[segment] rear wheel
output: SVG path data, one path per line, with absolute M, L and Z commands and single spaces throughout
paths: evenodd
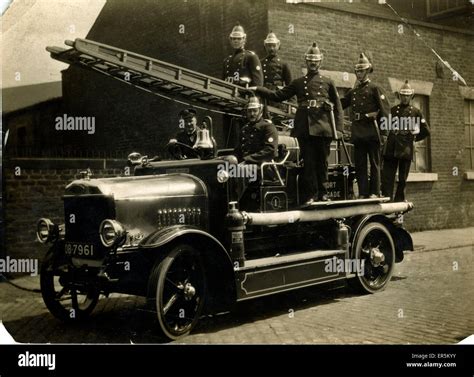
M 51 313 L 60 320 L 68 322 L 73 322 L 82 320 L 88 317 L 95 307 L 101 294 L 92 288 L 83 288 L 74 286 L 74 282 L 71 278 L 70 266 L 60 261 L 60 257 L 56 256 L 54 252 L 50 251 L 46 256 L 42 264 L 40 275 L 40 284 L 43 300 Z
M 349 279 L 348 283 L 350 287 L 359 292 L 368 293 L 374 293 L 384 289 L 390 280 L 393 273 L 395 258 L 395 249 L 393 240 L 389 231 L 382 223 L 374 222 L 365 225 L 358 235 L 353 256 L 362 266 L 362 271 L 354 278 Z
M 207 290 L 205 273 L 200 255 L 194 247 L 186 244 L 182 244 L 173 248 L 169 254 L 154 267 L 150 279 L 150 288 L 156 291 L 151 293 L 155 300 L 155 304 L 160 330 L 167 338 L 174 340 L 189 334 L 195 326 L 203 310 Z

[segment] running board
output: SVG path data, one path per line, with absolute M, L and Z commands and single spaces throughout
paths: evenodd
M 245 261 L 245 266 L 235 269 L 237 296 L 237 300 L 240 301 L 309 286 L 346 278 L 346 273 L 334 267 L 338 264 L 336 259 L 344 261 L 346 257 L 346 250 L 316 250 L 282 256 L 277 256 Z M 332 271 L 326 271 L 327 268 Z

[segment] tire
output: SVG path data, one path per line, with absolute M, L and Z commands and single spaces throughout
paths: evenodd
M 100 293 L 93 289 L 89 289 L 86 293 L 70 287 L 71 280 L 68 270 L 68 265 L 64 263 L 62 264 L 54 252 L 50 251 L 46 256 L 42 264 L 40 274 L 40 284 L 42 297 L 45 304 L 49 311 L 57 318 L 65 322 L 77 322 L 88 318 L 95 307 L 99 299 Z
M 393 273 L 395 262 L 395 246 L 391 235 L 387 228 L 382 224 L 377 222 L 372 222 L 365 225 L 357 237 L 353 251 L 352 258 L 364 263 L 363 274 L 357 274 L 355 277 L 348 280 L 348 286 L 358 293 L 374 293 L 384 290 L 390 280 Z
M 207 294 L 207 286 L 204 268 L 198 251 L 190 245 L 180 244 L 173 248 L 164 259 L 156 263 L 150 276 L 149 285 L 149 293 L 155 305 L 160 332 L 168 339 L 175 340 L 188 335 L 196 325 L 203 310 Z

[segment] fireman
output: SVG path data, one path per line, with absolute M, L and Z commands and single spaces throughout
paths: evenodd
M 288 63 L 282 61 L 278 55 L 278 51 L 280 50 L 280 41 L 274 32 L 270 32 L 264 41 L 264 45 L 267 55 L 262 61 L 263 77 L 263 86 L 269 89 L 274 90 L 283 88 L 283 86 L 291 84 L 292 78 Z M 271 102 L 268 102 L 269 105 L 278 107 L 285 112 L 286 109 L 284 105 Z M 264 108 L 264 118 L 270 118 L 267 112 L 265 103 Z
M 277 155 L 278 139 L 278 133 L 274 124 L 262 118 L 263 110 L 263 106 L 257 97 L 251 97 L 246 106 L 246 115 L 248 123 L 241 129 L 239 143 L 235 149 L 235 153 L 239 161 L 249 164 L 259 164 L 263 162 L 271 161 Z
M 354 145 L 354 154 L 357 182 L 358 182 L 359 198 L 380 197 L 380 180 L 381 146 L 387 131 L 379 129 L 379 122 L 382 117 L 387 117 L 390 109 L 390 105 L 381 88 L 370 81 L 369 77 L 369 73 L 373 72 L 372 65 L 365 54 L 361 53 L 358 61 L 355 66 L 355 72 L 358 81 L 355 87 L 346 94 L 341 100 L 343 108 L 350 107 L 350 115 L 352 123 L 351 132 L 351 138 Z M 370 162 L 370 186 L 367 164 L 367 156 Z
M 428 137 L 430 133 L 428 124 L 420 110 L 410 104 L 411 100 L 414 95 L 414 91 L 406 80 L 399 91 L 400 104 L 391 108 L 390 129 L 387 141 L 384 147 L 384 156 L 382 174 L 382 191 L 383 195 L 389 197 L 395 201 L 404 201 L 406 182 L 409 174 L 411 162 L 414 155 L 414 145 L 415 141 L 420 141 Z M 398 169 L 398 183 L 394 199 L 393 194 L 394 186 L 397 169 Z
M 265 162 L 269 162 L 277 156 L 278 146 L 278 133 L 275 125 L 271 122 L 263 118 L 263 106 L 257 97 L 250 97 L 245 109 L 246 113 L 247 122 L 240 131 L 239 143 L 234 150 L 240 166 L 245 172 L 254 174 L 248 174 L 235 181 L 235 189 L 236 197 L 242 207 L 248 210 L 257 210 L 255 199 L 252 196 L 252 190 L 247 190 L 248 186 L 258 187 L 259 183 L 262 179 L 258 166 Z M 267 169 L 264 174 L 266 179 L 271 181 L 276 178 L 270 169 Z
M 229 36 L 230 43 L 233 49 L 233 53 L 224 60 L 223 79 L 225 80 L 245 87 L 247 84 L 251 86 L 259 85 L 263 85 L 263 78 L 261 66 L 261 63 L 257 55 L 253 52 L 245 49 L 246 37 L 245 31 L 241 25 L 237 24 L 233 29 Z
M 270 32 L 264 41 L 264 45 L 267 55 L 262 61 L 263 75 L 263 86 L 272 90 L 279 89 L 286 85 L 290 84 L 292 80 L 290 69 L 288 64 L 282 61 L 278 55 L 278 52 L 280 48 L 280 41 L 274 33 Z
M 303 174 L 304 182 L 303 186 L 307 191 L 303 194 L 308 205 L 316 201 L 328 201 L 327 189 L 328 173 L 328 159 L 330 152 L 330 145 L 333 138 L 338 135 L 333 135 L 330 113 L 328 109 L 328 104 L 334 107 L 335 127 L 338 132 L 343 132 L 343 113 L 336 86 L 331 79 L 321 75 L 319 71 L 322 62 L 323 56 L 316 44 L 314 43 L 308 49 L 305 55 L 305 60 L 308 71 L 306 75 L 294 80 L 288 85 L 281 89 L 274 91 L 264 87 L 250 88 L 255 90 L 263 97 L 269 100 L 279 102 L 297 96 L 298 106 L 291 135 L 297 137 L 302 150 L 302 154 L 304 161 L 304 169 Z

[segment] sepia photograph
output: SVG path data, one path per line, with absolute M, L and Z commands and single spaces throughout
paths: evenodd
M 474 374 L 474 365 L 467 356 L 474 344 L 474 1 L 470 0 L 134 0 L 5 0 L 1 1 L 2 46 L 0 246 L 0 346 L 11 351 L 11 345 L 199 345 L 202 354 L 211 347 L 242 346 L 298 346 L 315 353 L 327 346 L 347 346 L 361 357 L 383 359 L 391 353 L 380 346 L 419 346 L 397 362 L 398 373 L 426 375 L 432 371 L 449 376 Z M 17 373 L 52 372 L 60 363 L 53 351 L 26 349 L 11 353 Z M 430 351 L 431 346 L 455 346 L 442 351 Z

